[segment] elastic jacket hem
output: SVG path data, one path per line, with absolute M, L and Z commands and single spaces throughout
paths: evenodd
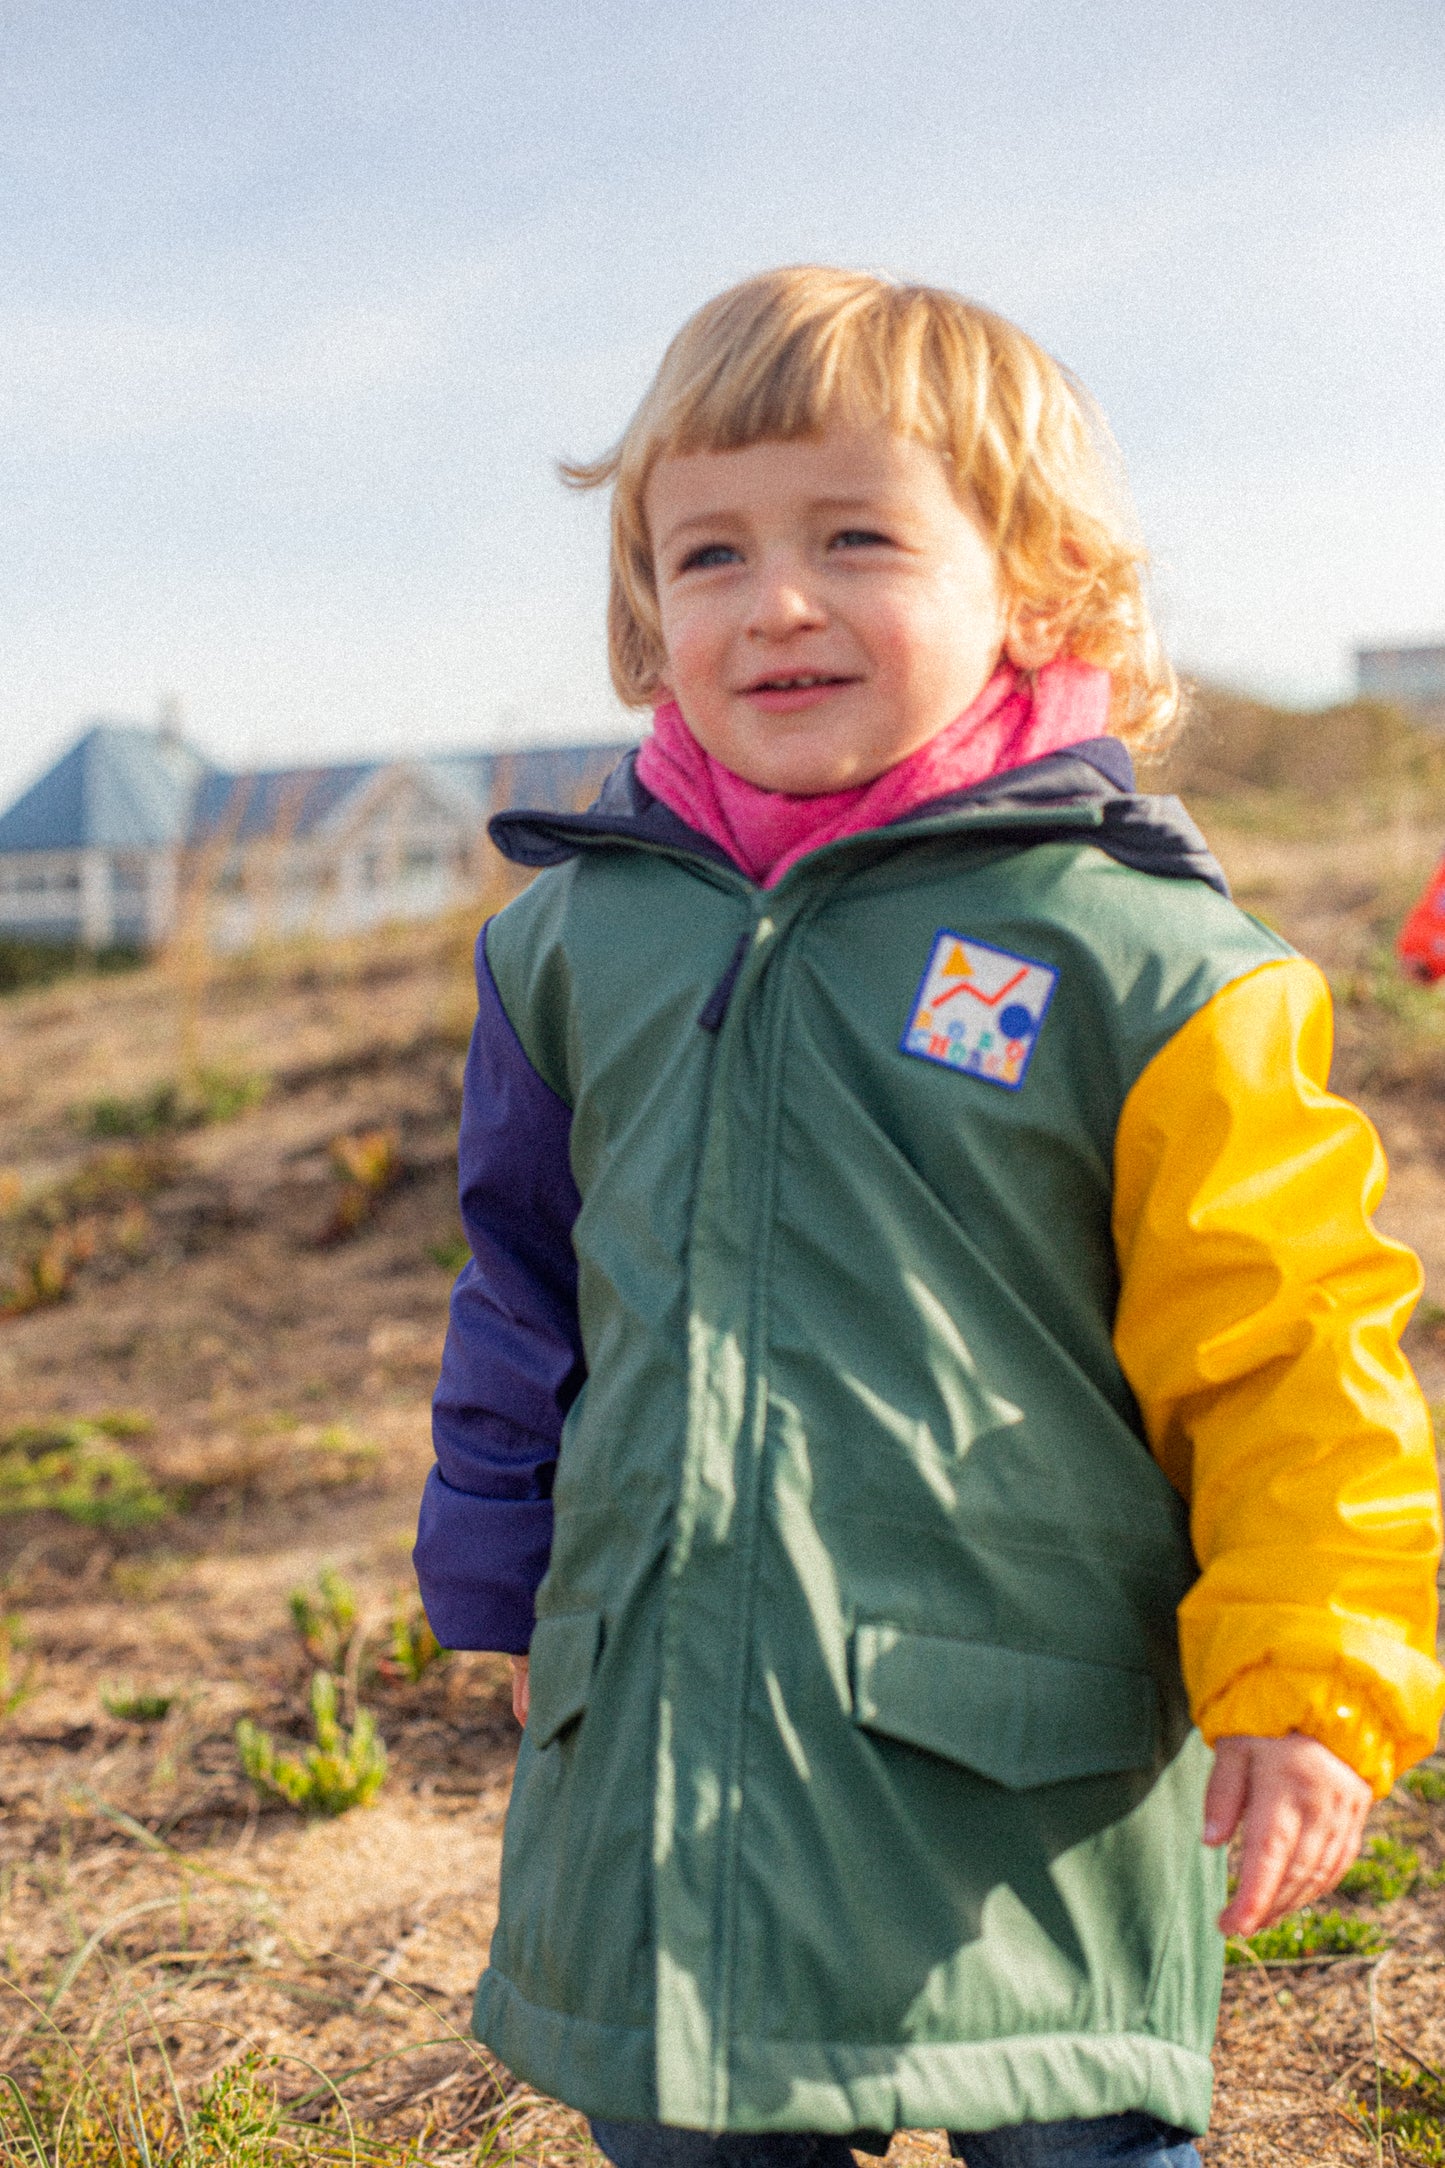
M 847 2135 L 856 2130 L 934 2129 L 975 2130 L 1140 2111 L 1198 2135 L 1208 2128 L 1214 2074 L 1209 2057 L 1145 2033 L 1046 2032 L 971 2042 L 884 2044 L 736 2039 L 730 2044 L 727 2129 L 737 2131 L 807 2130 Z M 539 2008 L 493 1969 L 478 1982 L 472 2032 L 527 2083 L 591 2117 L 637 2120 L 638 2104 L 656 2093 L 653 2028 L 608 2026 Z M 697 2130 L 712 2127 L 684 2101 L 663 2098 L 646 2117 Z

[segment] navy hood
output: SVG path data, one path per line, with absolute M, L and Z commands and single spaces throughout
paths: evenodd
M 1227 897 L 1228 882 L 1201 832 L 1178 798 L 1137 792 L 1129 750 L 1117 738 L 1099 737 L 1002 772 L 971 787 L 927 801 L 885 827 L 858 833 L 885 840 L 892 828 L 911 835 L 919 826 L 963 811 L 1004 813 L 1010 842 L 1018 845 L 1066 839 L 1086 842 L 1133 869 L 1168 878 L 1199 879 Z M 514 863 L 540 868 L 559 864 L 587 849 L 621 841 L 689 855 L 740 872 L 724 848 L 682 820 L 641 782 L 632 750 L 608 776 L 593 806 L 580 813 L 557 813 L 541 809 L 509 809 L 492 817 L 488 832 L 502 855 Z M 1082 809 L 1096 812 L 1096 823 L 1081 831 L 1077 818 L 1059 822 L 1050 816 Z

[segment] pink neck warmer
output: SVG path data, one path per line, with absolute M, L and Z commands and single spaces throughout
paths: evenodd
M 693 736 L 675 702 L 659 707 L 637 757 L 637 773 L 644 786 L 688 824 L 725 849 L 739 867 L 765 887 L 773 887 L 802 855 L 846 836 L 887 825 L 930 801 L 1107 731 L 1111 684 L 1107 671 L 1062 658 L 1030 676 L 1003 662 L 971 707 L 922 746 L 869 783 L 803 798 L 770 791 L 738 777 L 708 754 Z

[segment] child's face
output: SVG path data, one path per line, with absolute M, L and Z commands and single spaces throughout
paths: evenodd
M 923 744 L 968 707 L 989 680 L 1007 643 L 1016 661 L 1037 662 L 1019 615 L 1004 602 L 993 550 L 951 489 L 943 462 L 929 447 L 880 427 L 830 430 L 817 439 L 760 442 L 739 450 L 663 457 L 650 477 L 646 501 L 666 657 L 663 679 L 700 744 L 731 771 L 766 788 L 797 795 L 822 793 L 870 781 Z

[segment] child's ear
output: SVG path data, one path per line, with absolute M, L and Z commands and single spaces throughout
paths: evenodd
M 1063 643 L 1065 625 L 1063 611 L 1017 600 L 1007 612 L 1004 647 L 1009 660 L 1020 670 L 1037 670 L 1055 659 Z

